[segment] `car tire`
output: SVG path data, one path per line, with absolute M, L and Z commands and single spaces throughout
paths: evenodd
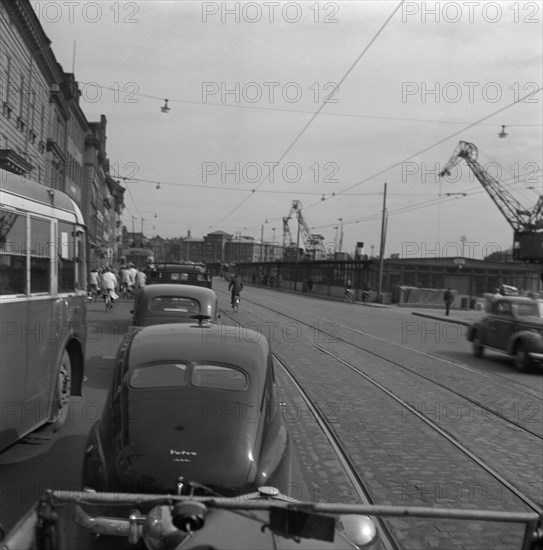
M 484 353 L 484 346 L 478 333 L 476 331 L 473 336 L 473 352 L 475 357 L 482 357 Z
M 49 422 L 52 426 L 54 431 L 60 430 L 67 420 L 69 409 L 69 404 L 71 393 L 72 370 L 70 357 L 66 349 L 64 351 L 57 369 L 57 378 L 54 391 L 52 407 Z
M 530 358 L 527 353 L 526 348 L 524 343 L 519 342 L 516 347 L 515 351 L 514 362 L 516 370 L 520 372 L 526 372 L 530 371 L 532 367 L 532 363 Z

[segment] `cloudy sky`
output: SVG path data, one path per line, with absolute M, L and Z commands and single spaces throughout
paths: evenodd
M 387 183 L 387 254 L 458 256 L 464 239 L 464 255 L 474 257 L 511 246 L 513 229 L 462 160 L 449 179 L 437 177 L 461 140 L 476 144 L 480 162 L 524 208 L 533 208 L 542 191 L 542 32 L 543 6 L 541 2 L 399 2 L 395 1 L 205 2 L 151 0 L 130 2 L 71 2 L 31 1 L 64 71 L 74 71 L 83 93 L 81 105 L 90 122 L 107 115 L 107 151 L 113 173 L 125 179 L 126 226 L 164 237 L 201 236 L 217 229 L 282 242 L 284 217 L 289 214 L 293 200 L 301 200 L 303 217 L 314 233 L 321 233 L 332 250 L 343 219 L 343 250 L 352 251 L 357 241 L 364 241 L 366 254 L 379 247 L 384 188 Z M 293 218 L 289 229 L 296 239 L 297 224 Z M 160 112 L 166 98 L 171 111 Z M 502 124 L 508 136 L 499 138 Z

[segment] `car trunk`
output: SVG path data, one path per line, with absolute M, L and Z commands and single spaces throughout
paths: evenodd
M 144 481 L 148 489 L 174 491 L 178 477 L 183 477 L 184 482 L 193 481 L 212 486 L 227 493 L 244 489 L 253 480 L 257 469 L 253 457 L 258 457 L 258 451 L 254 448 L 258 430 L 258 423 L 255 418 L 256 407 L 233 401 L 228 397 L 221 401 L 221 396 L 213 395 L 206 399 L 189 399 L 184 396 L 146 396 L 146 391 L 137 391 L 137 397 L 132 396 L 128 403 L 125 431 L 128 439 L 123 454 L 134 471 L 135 477 Z

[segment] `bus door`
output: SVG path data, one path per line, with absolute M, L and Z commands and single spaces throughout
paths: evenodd
M 62 328 L 52 317 L 53 287 L 55 263 L 55 221 L 36 217 L 30 215 L 30 234 L 29 259 L 30 265 L 28 286 L 30 295 L 28 302 L 25 339 L 27 352 L 25 394 L 25 414 L 27 422 L 34 426 L 46 420 L 49 414 L 49 403 L 52 387 L 56 379 L 54 372 L 54 352 L 58 347 Z
M 25 411 L 26 362 L 28 353 L 26 339 L 27 324 L 28 320 L 26 267 L 27 263 L 27 216 L 6 209 L 0 209 L 0 296 L 1 300 L 0 309 L 1 342 L 0 349 L 0 449 L 18 439 L 26 424 Z

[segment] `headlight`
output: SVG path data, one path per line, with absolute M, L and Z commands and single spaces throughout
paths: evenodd
M 379 548 L 379 537 L 377 529 L 372 519 L 367 516 L 350 514 L 341 516 L 338 521 L 338 527 L 348 539 L 360 549 L 369 549 L 373 550 Z

